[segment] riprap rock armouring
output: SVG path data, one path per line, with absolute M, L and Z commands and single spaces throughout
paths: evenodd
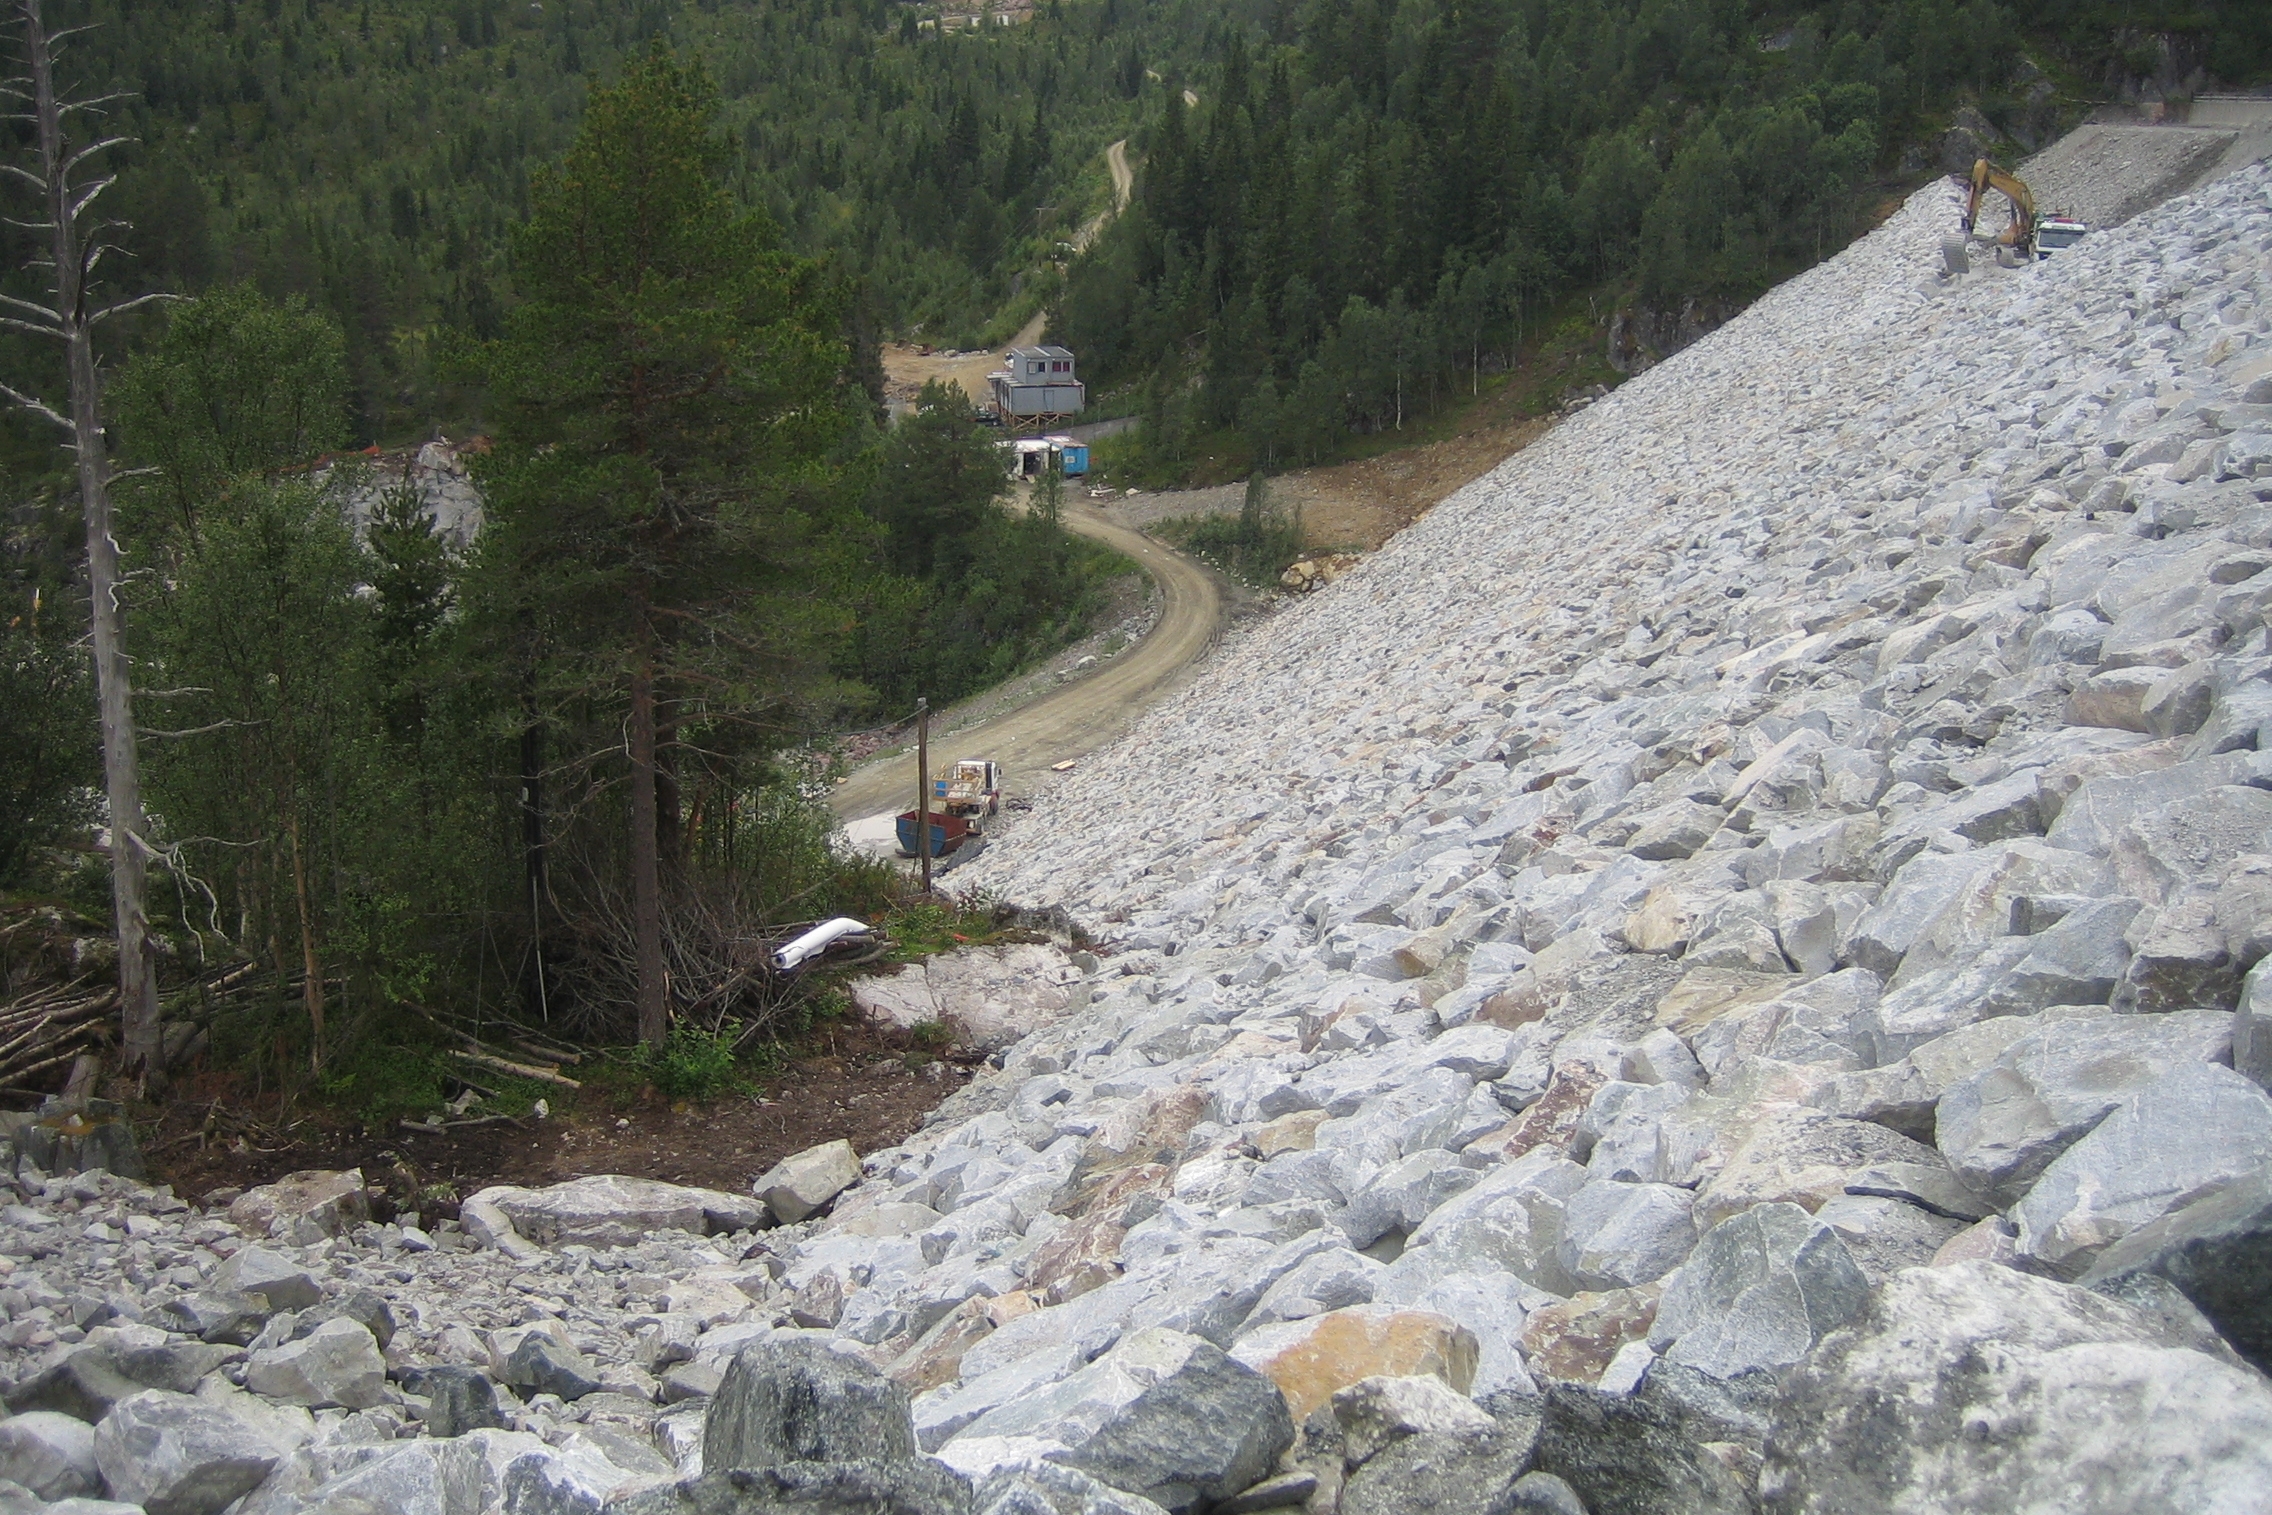
M 1437 1311 L 1473 1336 L 1489 1391 L 1545 1392 L 1545 1463 L 1591 1505 L 1643 1509 L 1753 1497 L 1783 1379 L 1855 1371 L 1854 1339 L 1967 1255 L 2003 1260 L 1960 1315 L 1997 1341 L 2097 1303 L 2061 1278 L 2187 1299 L 2261 1352 L 2259 1201 L 2231 1197 L 2271 1160 L 2255 970 L 2272 935 L 2272 475 L 2260 396 L 2272 394 L 2272 171 L 2261 164 L 2042 265 L 1948 284 L 1929 277 L 1946 195 L 1930 187 L 1874 234 L 1508 460 L 1339 582 L 1242 635 L 1182 694 L 1064 783 L 972 866 L 998 896 L 1069 911 L 1100 943 L 1086 1006 L 1027 1036 L 904 1148 L 871 1156 L 867 1203 L 933 1207 L 937 1243 L 867 1271 L 908 1319 L 877 1356 L 923 1367 L 915 1413 L 945 1457 L 976 1466 L 965 1402 L 1005 1418 L 1129 1334 L 1169 1322 L 1263 1365 L 1310 1322 L 1358 1311 Z M 2097 1350 L 2063 1355 L 2076 1380 L 2049 1396 L 2064 1424 L 1990 1476 L 1952 1453 L 1937 1474 L 1943 1503 L 2028 1506 L 2058 1487 L 2058 1437 L 2126 1420 L 2127 1358 Z M 2133 1498 L 2193 1508 L 2237 1474 L 2204 1443 Z M 1886 1355 L 1881 1390 L 1954 1403 L 1960 1362 Z M 1079 1287 L 1033 1288 L 1025 1256 L 1076 1257 Z M 1798 1474 L 1771 1469 L 1770 1493 L 1796 1508 L 1838 1508 Z M 2227 1356 L 2236 1418 L 2257 1414 L 2265 1388 Z M 925 1349 L 918 1317 L 951 1295 L 964 1313 Z
M 1152 1515 L 1161 1509 L 1736 1511 L 2228 1509 L 2261 1503 L 2272 1424 L 2262 1289 L 2272 1120 L 2262 1026 L 2272 889 L 2272 168 L 2258 166 L 2030 268 L 1934 281 L 1946 191 L 1931 185 L 1872 235 L 1556 429 L 1331 586 L 1237 636 L 1192 684 L 1000 835 L 970 877 L 1003 898 L 1066 909 L 1098 946 L 994 1026 L 995 1063 L 890 1150 L 814 1149 L 735 1196 L 613 1178 L 472 1196 L 455 1224 L 370 1224 L 327 1179 L 224 1219 L 123 1179 L 0 1172 L 0 1363 L 11 1408 L 90 1424 L 96 1479 L 164 1515 L 383 1507 L 426 1515 L 737 1515 L 818 1507 L 925 1515 Z M 88 1480 L 78 1438 L 46 1421 L 9 1454 L 54 1490 Z

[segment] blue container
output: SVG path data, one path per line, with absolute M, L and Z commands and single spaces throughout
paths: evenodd
M 1061 450 L 1061 471 L 1067 477 L 1083 477 L 1089 470 L 1089 451 L 1087 445 L 1082 443 L 1067 443 Z
M 935 858 L 944 856 L 958 848 L 973 832 L 968 817 L 946 815 L 934 812 L 930 818 L 930 855 Z M 919 822 L 917 811 L 911 809 L 898 815 L 896 828 L 899 851 L 906 856 L 919 856 L 916 840 Z

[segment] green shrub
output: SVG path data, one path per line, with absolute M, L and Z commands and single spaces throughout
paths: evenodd
M 1288 514 L 1271 495 L 1262 475 L 1251 477 L 1239 514 L 1164 521 L 1155 529 L 1184 550 L 1211 561 L 1226 572 L 1258 588 L 1274 587 L 1285 568 L 1302 556 L 1304 534 L 1298 511 Z
M 710 1101 L 729 1091 L 738 1081 L 738 1069 L 734 1047 L 740 1031 L 739 1023 L 729 1022 L 714 1034 L 686 1024 L 674 1026 L 659 1046 L 642 1048 L 639 1057 L 642 1070 L 660 1093 L 672 1100 Z

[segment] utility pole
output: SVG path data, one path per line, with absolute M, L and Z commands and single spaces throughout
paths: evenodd
M 16 115 L 33 129 L 36 168 L 8 164 L 7 171 L 40 191 L 44 221 L 18 224 L 47 236 L 43 264 L 51 277 L 51 304 L 0 296 L 0 325 L 59 340 L 65 349 L 69 415 L 32 396 L 0 384 L 0 396 L 62 429 L 75 453 L 86 532 L 93 647 L 109 815 L 110 855 L 120 975 L 122 1045 L 126 1072 L 143 1081 L 162 1075 L 158 998 L 147 916 L 145 817 L 141 800 L 129 661 L 124 650 L 118 548 L 112 532 L 108 462 L 91 328 L 109 317 L 169 296 L 147 295 L 91 310 L 88 292 L 96 266 L 114 248 L 103 239 L 117 224 L 89 220 L 93 203 L 114 177 L 80 173 L 95 155 L 131 139 L 99 137 L 77 148 L 66 138 L 65 117 L 77 111 L 97 115 L 114 96 L 69 101 L 58 97 L 52 70 L 58 43 L 83 27 L 50 33 L 44 24 L 41 0 L 17 0 L 28 72 L 0 87 L 23 107 Z
M 918 762 L 917 785 L 918 795 L 916 836 L 922 889 L 927 896 L 931 889 L 931 868 L 932 850 L 929 826 L 929 810 L 930 786 L 928 776 L 927 746 L 929 713 L 927 697 L 919 697 L 917 714 L 918 734 Z

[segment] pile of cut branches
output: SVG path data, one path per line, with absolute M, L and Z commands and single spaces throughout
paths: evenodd
M 92 984 L 89 976 L 66 983 L 38 986 L 0 1006 L 0 1087 L 9 1092 L 34 1092 L 29 1081 L 63 1066 L 106 1043 L 120 1003 L 116 983 Z

